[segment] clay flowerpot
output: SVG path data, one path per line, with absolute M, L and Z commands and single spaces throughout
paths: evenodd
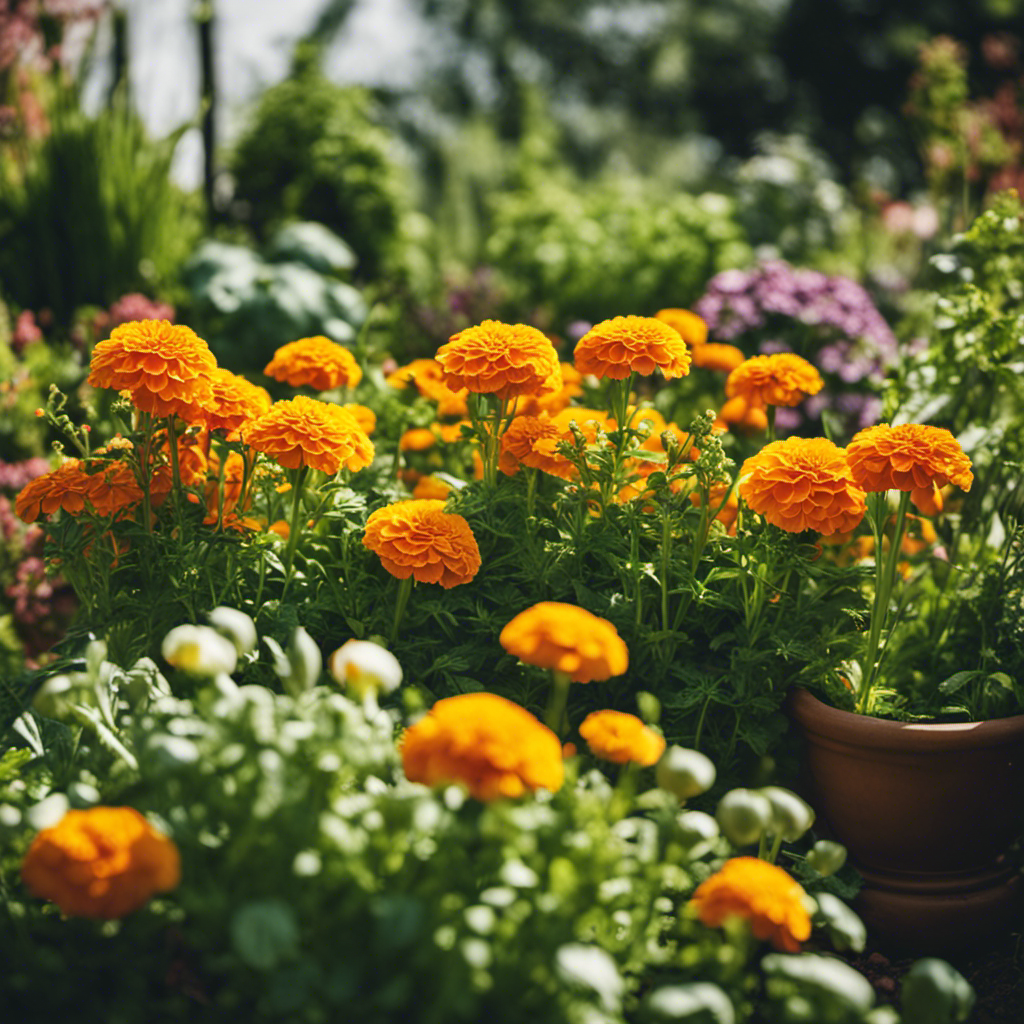
M 791 690 L 787 704 L 806 741 L 806 762 L 814 807 L 846 848 L 865 883 L 857 907 L 875 939 L 920 954 L 953 951 L 977 943 L 1005 928 L 1019 911 L 1022 877 L 1005 855 L 1024 828 L 1024 715 L 990 721 L 949 724 L 916 724 L 887 721 L 831 708 L 804 690 Z

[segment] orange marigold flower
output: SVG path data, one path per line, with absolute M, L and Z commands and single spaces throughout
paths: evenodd
M 569 406 L 574 398 L 583 394 L 582 376 L 571 363 L 560 362 L 561 385 L 557 391 L 523 396 L 518 403 L 518 413 L 522 415 L 539 415 L 543 412 L 554 414 Z
M 468 522 L 460 515 L 444 511 L 445 501 L 437 499 L 416 499 L 387 505 L 368 516 L 363 544 L 379 556 L 385 569 L 399 579 L 415 578 L 418 582 L 439 583 L 446 589 L 469 582 L 478 573 L 481 563 L 479 549 Z
M 746 396 L 741 395 L 728 400 L 721 409 L 715 425 L 729 426 L 736 427 L 747 432 L 764 432 L 769 424 L 763 407 L 750 404 Z
M 435 476 L 424 476 L 416 483 L 412 493 L 413 499 L 429 499 L 445 501 L 452 490 L 451 486 Z
M 35 896 L 52 901 L 67 915 L 107 919 L 120 918 L 140 908 L 156 893 L 173 890 L 180 882 L 180 859 L 176 845 L 136 810 L 126 807 L 95 807 L 90 809 L 68 811 L 57 825 L 38 832 L 22 862 L 22 877 L 27 887 Z
M 444 381 L 453 391 L 464 387 L 473 392 L 494 394 L 499 399 L 508 400 L 518 396 L 540 393 L 560 368 L 557 353 L 549 338 L 536 328 L 524 324 L 509 325 L 493 320 L 487 320 L 452 336 L 438 351 L 436 357 L 444 372 Z
M 700 920 L 708 927 L 717 928 L 733 917 L 741 917 L 749 921 L 752 933 L 760 940 L 770 940 L 777 949 L 795 953 L 811 934 L 811 921 L 804 903 L 805 893 L 801 886 L 782 869 L 761 859 L 752 857 L 739 857 L 728 860 L 721 869 L 698 886 L 692 900 Z
M 114 516 L 139 504 L 143 499 L 143 493 L 132 469 L 126 462 L 109 462 L 99 471 L 91 475 L 92 484 L 88 493 L 88 499 L 96 513 L 102 516 Z
M 612 624 L 577 606 L 556 602 L 540 602 L 523 611 L 509 622 L 501 632 L 499 639 L 505 650 L 525 663 L 565 674 L 574 681 L 584 683 L 622 675 L 628 669 L 628 650 Z
M 522 707 L 494 694 L 481 692 L 446 698 L 437 702 L 423 718 L 406 730 L 400 743 L 405 775 L 412 781 L 432 785 L 461 782 L 476 799 L 487 801 L 502 798 L 516 798 L 529 791 L 544 789 L 554 792 L 562 786 L 564 777 L 561 746 L 556 735 Z
M 265 389 L 223 368 L 216 368 L 210 375 L 213 393 L 212 405 L 205 415 L 206 427 L 211 430 L 220 429 L 232 434 L 245 423 L 266 413 L 271 407 L 271 398 Z
M 86 471 L 84 463 L 76 459 L 68 459 L 55 469 L 32 480 L 19 492 L 15 504 L 15 511 L 25 523 L 35 522 L 41 515 L 48 516 L 60 510 L 72 515 L 79 515 L 86 511 L 96 482 Z
M 855 482 L 843 451 L 827 439 L 792 437 L 766 445 L 758 454 L 747 459 L 741 468 L 739 494 L 755 512 L 762 514 L 768 522 L 790 532 L 812 529 L 826 535 L 851 530 L 861 521 L 866 511 L 865 494 Z
M 973 482 L 972 463 L 952 434 L 945 428 L 916 424 L 905 424 L 894 427 L 882 424 L 860 431 L 847 446 L 846 457 L 856 482 L 866 491 L 876 492 L 894 489 L 910 492 L 911 499 L 920 510 L 932 514 L 942 508 L 935 500 L 937 489 L 952 483 L 964 491 L 969 491 Z
M 697 314 L 685 309 L 677 308 L 668 308 L 657 311 L 656 319 L 661 320 L 677 331 L 686 343 L 693 349 L 696 357 L 696 349 L 704 345 L 707 339 L 708 329 L 705 321 Z
M 353 416 L 360 427 L 368 436 L 375 431 L 377 423 L 377 417 L 373 410 L 364 405 L 356 403 L 347 403 L 340 407 Z
M 515 475 L 522 466 L 534 468 L 563 479 L 574 479 L 578 474 L 576 467 L 566 458 L 556 451 L 560 441 L 572 439 L 568 429 L 559 425 L 546 415 L 540 416 L 516 416 L 502 437 L 499 459 L 499 470 L 509 476 Z
M 204 429 L 198 433 L 178 434 L 177 441 L 179 471 L 182 484 L 187 487 L 201 486 L 205 484 L 208 467 L 206 452 L 208 444 L 208 435 Z M 170 462 L 170 449 L 168 435 L 164 432 L 159 432 L 156 438 L 169 466 Z
M 189 423 L 203 419 L 213 400 L 213 388 L 210 376 L 217 366 L 216 360 L 205 341 L 184 325 L 174 325 L 165 320 L 131 321 L 114 328 L 109 338 L 98 343 L 93 351 L 88 383 L 93 386 L 129 392 L 135 408 L 158 417 L 177 415 Z
M 223 517 L 225 518 L 234 513 L 242 495 L 242 489 L 245 478 L 245 461 L 238 452 L 229 452 L 224 462 L 223 473 Z M 220 488 L 221 470 L 219 457 L 214 452 L 210 459 L 211 477 L 205 486 L 205 494 L 207 513 L 204 524 L 216 523 L 220 515 Z M 246 507 L 251 501 L 251 497 L 246 501 Z
M 436 445 L 438 438 L 430 428 L 410 428 L 403 433 L 399 440 L 399 451 L 424 451 L 428 450 Z
M 580 373 L 620 380 L 627 378 L 633 371 L 647 376 L 659 368 L 666 380 L 689 374 L 690 354 L 679 332 L 659 319 L 635 316 L 619 316 L 598 323 L 578 341 L 574 355 L 575 366 Z
M 444 382 L 444 371 L 440 363 L 434 359 L 417 359 L 388 376 L 387 383 L 394 388 L 405 388 L 414 385 L 422 396 L 436 403 L 438 415 L 442 417 L 464 417 L 468 415 L 467 397 L 469 389 L 463 388 L 456 391 L 451 390 Z
M 340 387 L 347 388 L 356 386 L 363 377 L 362 370 L 349 350 L 321 335 L 301 339 L 283 346 L 276 350 L 271 361 L 264 369 L 265 374 L 292 387 L 309 386 L 317 391 L 324 391 Z
M 374 456 L 374 446 L 352 415 L 339 406 L 298 395 L 295 399 L 275 403 L 267 413 L 243 427 L 243 438 L 251 447 L 272 457 L 283 467 L 291 469 L 307 466 L 333 475 L 343 467 L 356 471 L 370 465 Z
M 744 397 L 750 407 L 762 408 L 767 405 L 778 406 L 795 406 L 807 396 L 817 394 L 823 386 L 823 381 L 817 369 L 805 359 L 793 353 L 783 352 L 767 355 L 760 355 L 747 359 L 732 371 L 726 381 L 726 394 L 728 398 Z
M 730 535 L 735 535 L 739 506 L 738 498 L 731 483 L 720 483 L 711 485 L 709 493 L 709 505 L 712 510 L 718 510 L 715 518 L 725 526 L 727 531 Z M 701 494 L 699 490 L 695 489 L 689 493 L 689 499 L 694 506 L 701 507 Z
M 648 727 L 637 717 L 631 714 L 610 710 L 601 710 L 589 714 L 580 725 L 579 732 L 595 756 L 619 764 L 633 762 L 643 766 L 654 765 L 661 757 L 667 745 L 664 737 Z
M 742 364 L 747 358 L 744 352 L 735 346 L 719 343 L 708 343 L 693 350 L 693 363 L 698 367 L 719 372 L 730 373 Z

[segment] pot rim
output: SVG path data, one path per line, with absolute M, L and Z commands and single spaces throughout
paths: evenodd
M 808 732 L 832 739 L 867 747 L 883 749 L 900 749 L 908 751 L 966 750 L 1024 743 L 1024 714 L 1004 718 L 962 723 L 912 723 L 887 720 L 835 708 L 823 702 L 809 691 L 800 687 L 791 687 L 787 696 L 788 713 Z

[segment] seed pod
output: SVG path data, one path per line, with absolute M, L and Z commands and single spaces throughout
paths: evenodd
M 834 874 L 840 870 L 845 863 L 847 856 L 846 848 L 842 844 L 826 840 L 817 841 L 806 856 L 806 863 L 820 874 L 826 876 Z

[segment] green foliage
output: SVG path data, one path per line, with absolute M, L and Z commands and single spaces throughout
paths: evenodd
M 624 313 L 652 315 L 658 308 L 689 305 L 699 296 L 707 280 L 717 271 L 746 263 L 750 254 L 730 200 L 720 195 L 663 194 L 632 179 L 611 179 L 590 185 L 539 176 L 518 189 L 494 197 L 493 227 L 485 248 L 486 257 L 504 276 L 515 306 L 560 327 L 577 318 L 592 322 Z
M 66 325 L 82 304 L 108 305 L 126 292 L 174 288 L 177 272 L 199 235 L 201 220 L 195 198 L 184 194 L 170 182 L 169 171 L 177 142 L 188 125 L 164 140 L 151 141 L 124 93 L 118 93 L 111 105 L 92 117 L 82 110 L 77 89 L 69 84 L 39 85 L 51 129 L 40 140 L 16 139 L 0 146 L 0 276 L 4 297 L 24 309 L 50 309 L 59 323 Z
M 229 166 L 236 181 L 235 199 L 247 205 L 252 225 L 261 237 L 291 218 L 319 222 L 347 240 L 359 256 L 359 272 L 362 277 L 376 277 L 391 259 L 406 205 L 403 183 L 396 165 L 392 138 L 379 127 L 372 99 L 366 90 L 333 86 L 317 68 L 317 51 L 299 48 L 293 75 L 263 93 L 248 126 L 239 140 Z

